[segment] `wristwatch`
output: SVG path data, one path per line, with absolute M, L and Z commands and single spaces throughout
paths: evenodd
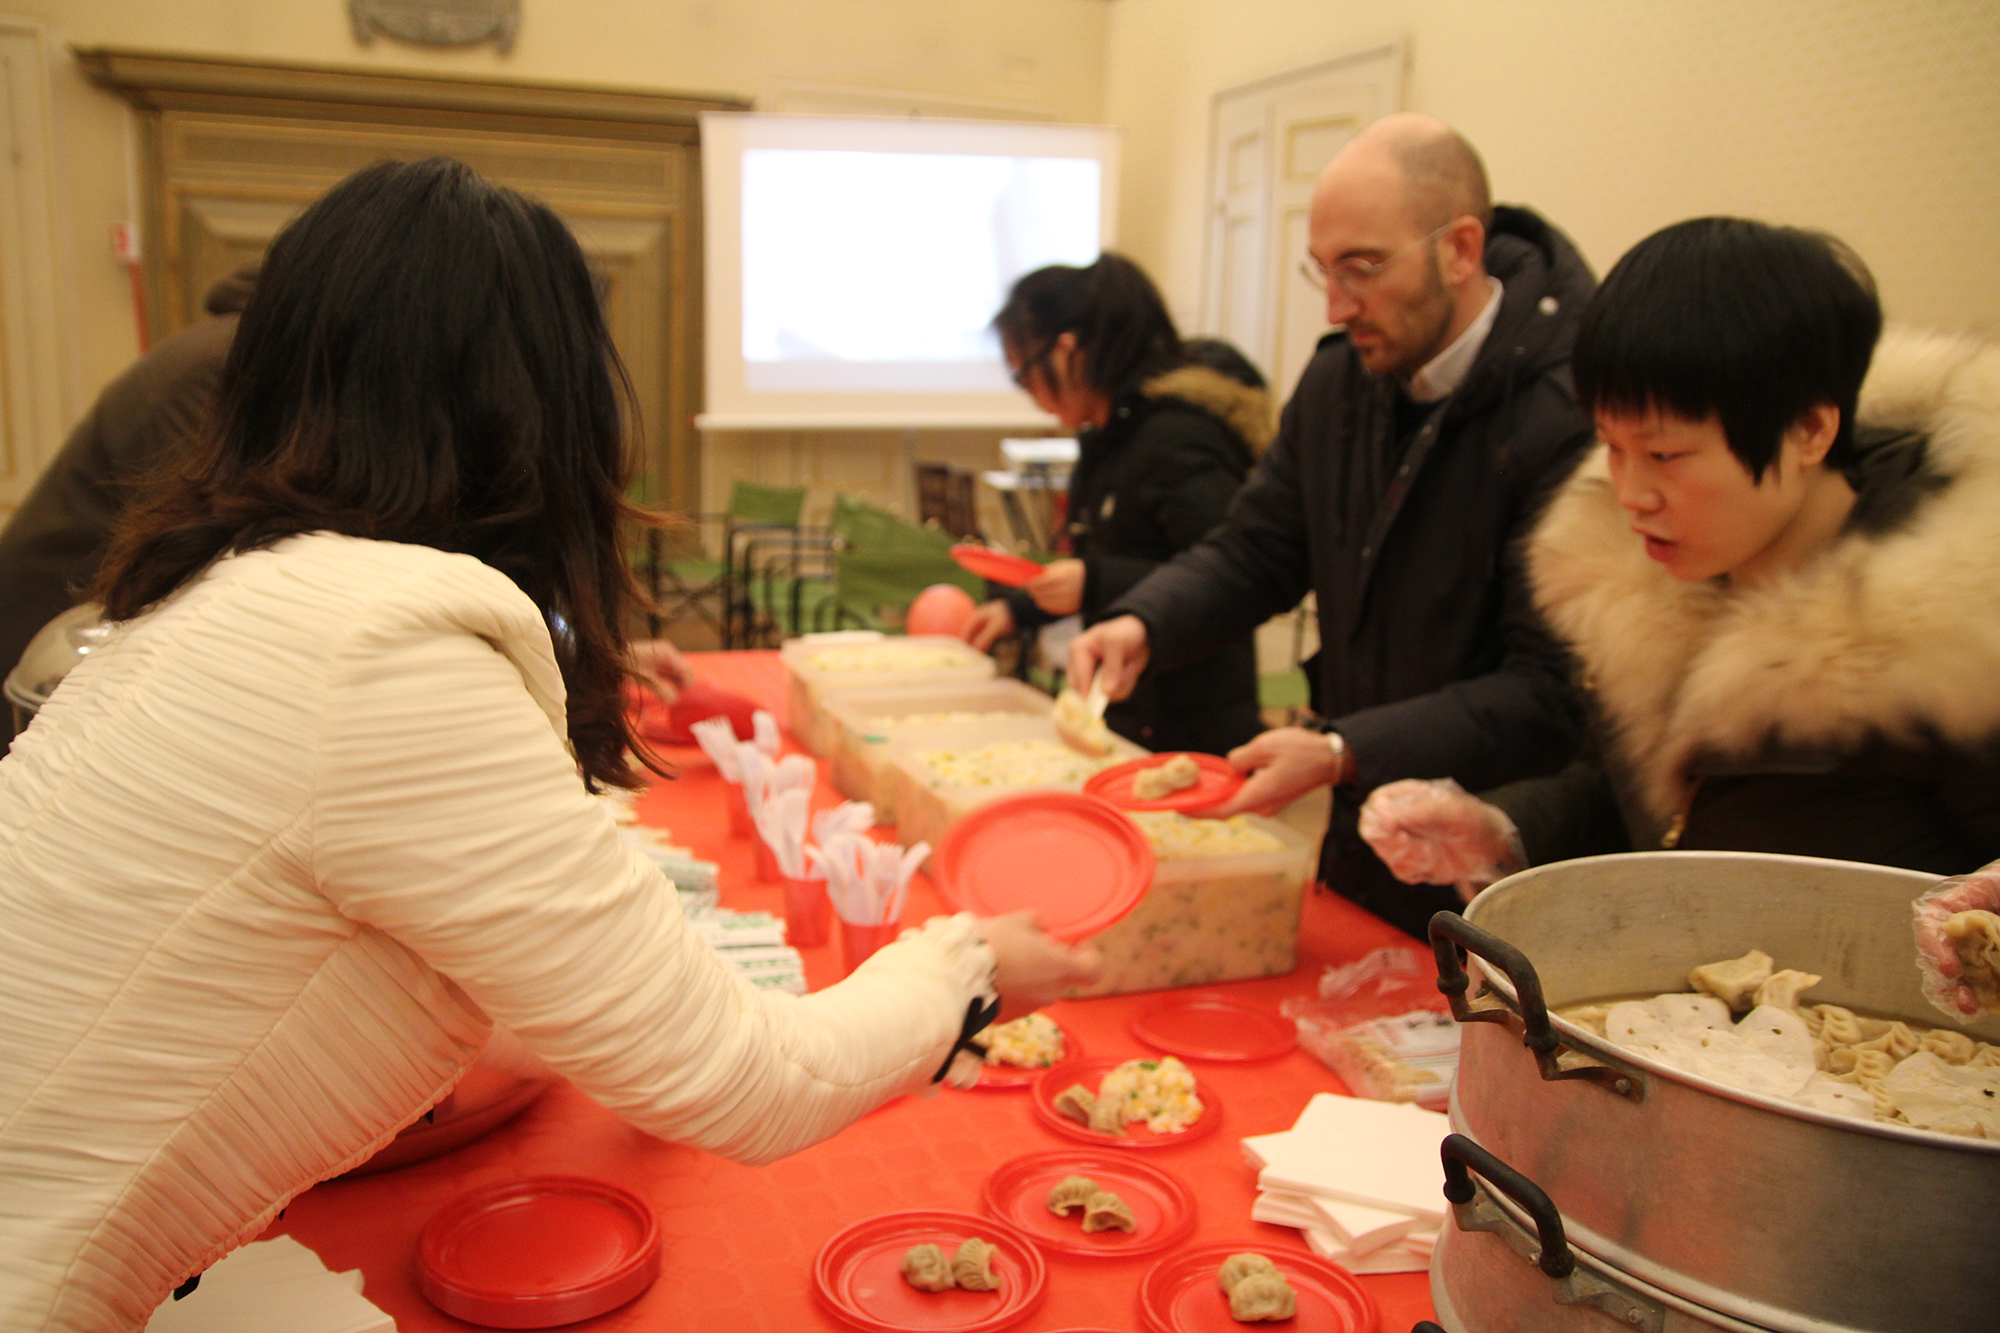
M 1350 749 L 1341 734 L 1336 731 L 1329 730 L 1324 733 L 1333 757 L 1335 768 L 1335 776 L 1329 785 L 1337 787 L 1346 782 L 1352 775 L 1353 760 Z

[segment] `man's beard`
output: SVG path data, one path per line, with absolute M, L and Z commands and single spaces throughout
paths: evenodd
M 1392 343 L 1385 340 L 1380 351 L 1394 357 L 1393 361 L 1380 366 L 1368 366 L 1371 373 L 1407 380 L 1443 350 L 1455 311 L 1451 295 L 1444 283 L 1440 265 L 1434 250 L 1428 257 L 1428 283 L 1409 307 L 1404 325 L 1407 336 Z M 1386 331 L 1379 323 L 1374 330 L 1386 339 Z

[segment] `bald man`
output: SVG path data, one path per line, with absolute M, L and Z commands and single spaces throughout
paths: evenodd
M 1414 890 L 1395 881 L 1354 830 L 1359 805 L 1373 787 L 1402 777 L 1451 775 L 1472 791 L 1560 769 L 1576 750 L 1582 727 L 1560 653 L 1532 617 L 1518 548 L 1548 492 L 1570 471 L 1593 436 L 1567 372 L 1576 321 L 1596 284 L 1568 238 L 1528 209 L 1492 206 L 1480 157 L 1458 133 L 1434 118 L 1401 113 L 1373 123 L 1343 148 L 1320 176 L 1311 205 L 1307 275 L 1325 289 L 1331 325 L 1285 408 L 1279 434 L 1214 532 L 1123 596 L 1072 648 L 1070 670 L 1079 690 L 1100 672 L 1113 700 L 1129 691 L 1144 669 L 1182 663 L 1316 594 L 1322 648 L 1310 669 L 1317 724 L 1268 730 L 1229 756 L 1249 776 L 1238 796 L 1216 813 L 1278 809 L 1321 784 L 1334 787 L 1334 813 L 1321 856 L 1322 881 L 1415 935 L 1437 908 L 1459 905 L 1450 889 Z

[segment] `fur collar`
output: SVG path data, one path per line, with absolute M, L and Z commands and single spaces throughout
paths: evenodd
M 1895 331 L 1882 338 L 1859 404 L 1860 423 L 1923 432 L 1928 438 L 1928 466 L 1950 480 L 1891 532 L 1844 535 L 1813 561 L 1773 585 L 1749 591 L 1676 581 L 1647 557 L 1611 491 L 1600 446 L 1560 490 L 1529 543 L 1529 566 L 1537 606 L 1579 659 L 1611 729 L 1616 761 L 1634 775 L 1646 811 L 1663 825 L 1683 803 L 1687 766 L 1700 755 L 1745 759 L 1773 749 L 1845 752 L 1874 735 L 1897 741 L 1927 733 L 1957 747 L 1978 744 L 2000 730 L 2000 358 L 2000 348 L 1954 338 Z
M 1147 397 L 1170 397 L 1200 408 L 1224 423 L 1245 442 L 1254 457 L 1260 455 L 1274 434 L 1270 396 L 1266 390 L 1253 388 L 1205 366 L 1185 366 L 1150 379 L 1139 387 Z

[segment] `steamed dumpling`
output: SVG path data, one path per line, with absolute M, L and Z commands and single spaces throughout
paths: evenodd
M 1194 786 L 1200 780 L 1200 768 L 1192 756 L 1187 754 L 1177 754 L 1166 762 L 1141 769 L 1135 776 L 1132 789 L 1133 798 L 1144 801 L 1159 800 L 1174 793 Z
M 1791 969 L 1784 969 L 1774 973 L 1756 989 L 1755 1006 L 1770 1006 L 1787 1010 L 1798 1011 L 1798 995 L 1823 980 L 1820 976 Z
M 1945 922 L 1944 933 L 1958 955 L 1961 965 L 1961 979 L 1971 990 L 1980 1009 L 1988 1012 L 2000 1010 L 2000 915 L 1984 909 L 1953 913 Z
M 1056 1095 L 1052 1108 L 1058 1113 L 1087 1126 L 1091 1125 L 1096 1099 L 1094 1094 L 1082 1084 L 1073 1084 Z
M 1118 1196 L 1110 1192 L 1098 1191 L 1086 1201 L 1081 1230 L 1090 1233 L 1115 1228 L 1128 1233 L 1136 1232 L 1136 1217 L 1132 1209 Z
M 1218 1285 L 1225 1294 L 1231 1292 L 1237 1284 L 1247 1277 L 1258 1274 L 1277 1275 L 1276 1266 L 1266 1257 L 1253 1251 L 1231 1255 L 1221 1266 L 1218 1273 Z
M 938 1245 L 927 1243 L 915 1246 L 906 1252 L 900 1264 L 900 1272 L 910 1285 L 924 1291 L 937 1292 L 952 1288 L 955 1284 L 952 1265 Z
M 1773 958 L 1762 950 L 1752 949 L 1743 957 L 1706 964 L 1695 968 L 1687 975 L 1691 988 L 1722 1000 L 1732 1011 L 1743 1012 L 1753 1007 L 1755 992 L 1773 976 Z
M 1096 1182 L 1086 1177 L 1072 1175 L 1065 1178 L 1052 1188 L 1046 1200 L 1046 1205 L 1051 1212 L 1059 1216 L 1067 1217 L 1072 1209 L 1079 1206 L 1086 1206 L 1086 1216 L 1091 1197 L 1100 1193 L 1100 1189 Z
M 960 1288 L 971 1291 L 995 1291 L 1001 1286 L 1001 1280 L 992 1267 L 996 1249 L 989 1243 L 977 1238 L 967 1238 L 958 1248 L 951 1262 L 951 1274 Z
M 1290 1319 L 1296 1312 L 1296 1295 L 1294 1289 L 1280 1276 L 1274 1272 L 1252 1274 L 1243 1278 L 1230 1290 L 1228 1298 L 1231 1316 L 1240 1322 Z

